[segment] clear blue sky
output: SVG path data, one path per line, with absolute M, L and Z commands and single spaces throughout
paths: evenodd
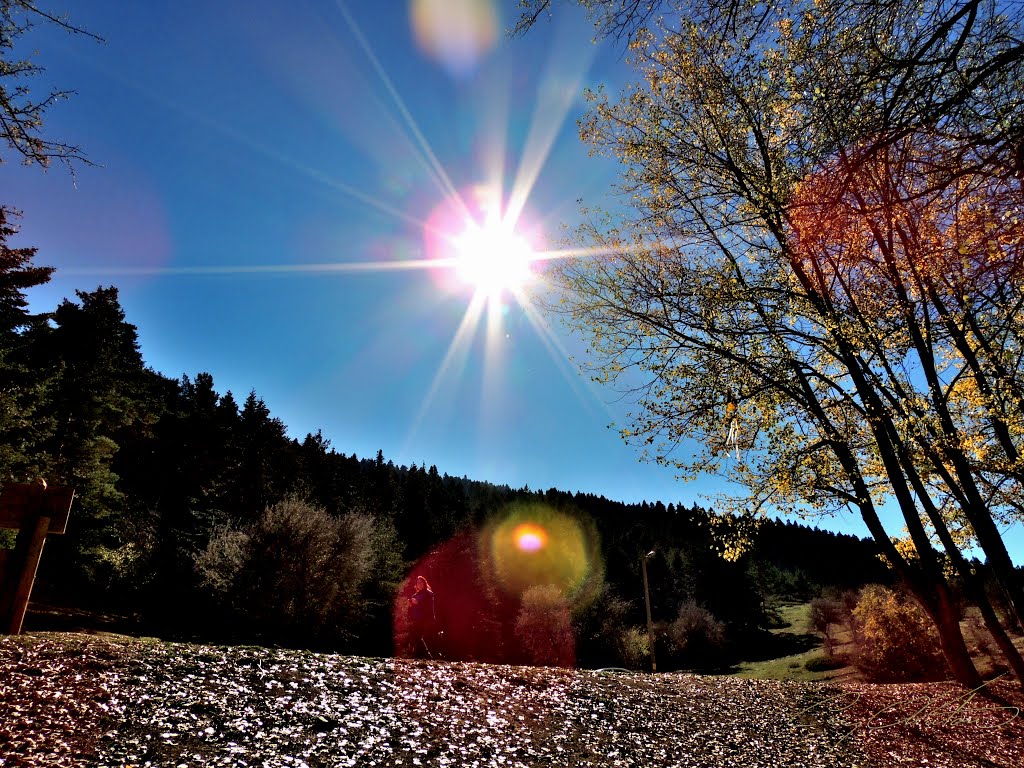
M 170 377 L 209 371 L 219 392 L 231 390 L 240 401 L 253 389 L 297 439 L 320 428 L 338 451 L 370 458 L 380 449 L 397 464 L 436 464 L 441 472 L 520 487 L 590 492 L 622 501 L 707 502 L 717 480 L 681 485 L 669 469 L 642 463 L 609 424 L 623 422 L 630 403 L 580 377 L 568 357 L 583 350 L 557 323 L 506 294 L 478 316 L 467 314 L 473 292 L 446 268 L 400 269 L 444 254 L 438 232 L 452 227 L 452 192 L 471 202 L 479 189 L 526 195 L 517 229 L 535 248 L 553 248 L 578 215 L 578 202 L 606 204 L 617 170 L 609 160 L 590 158 L 575 134 L 585 87 L 603 83 L 614 94 L 631 78 L 619 47 L 592 44 L 593 28 L 570 3 L 523 39 L 506 38 L 516 12 L 512 0 L 294 0 L 87 1 L 73 4 L 72 20 L 106 38 L 105 44 L 45 31 L 32 36 L 48 81 L 78 92 L 48 114 L 48 135 L 80 144 L 97 167 L 78 168 L 75 180 L 60 166 L 45 173 L 8 164 L 0 168 L 5 201 L 24 211 L 18 244 L 39 247 L 38 262 L 59 268 L 54 281 L 30 294 L 34 310 L 49 310 L 75 290 L 115 284 L 149 366 Z M 819 525 L 867 535 L 860 521 L 852 516 Z M 462 8 L 473 18 L 460 29 L 437 14 Z M 1014 558 L 1024 563 L 1024 547 L 1014 535 Z

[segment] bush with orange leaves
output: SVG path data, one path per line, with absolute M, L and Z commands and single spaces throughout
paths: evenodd
M 944 679 L 949 676 L 934 627 L 920 606 L 906 595 L 879 585 L 869 585 L 862 590 L 853 612 L 853 618 L 857 625 L 856 650 L 851 660 L 867 679 L 876 682 L 919 681 Z

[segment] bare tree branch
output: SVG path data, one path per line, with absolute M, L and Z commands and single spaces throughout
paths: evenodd
M 46 137 L 43 131 L 43 121 L 46 111 L 57 102 L 68 98 L 75 92 L 56 88 L 41 98 L 34 98 L 26 81 L 41 74 L 45 69 L 30 59 L 11 59 L 17 40 L 31 29 L 36 22 L 52 25 L 74 35 L 81 35 L 97 42 L 104 42 L 101 37 L 71 22 L 65 17 L 56 15 L 42 8 L 33 0 L 0 0 L 0 141 L 25 164 L 48 168 L 55 159 L 64 164 L 73 172 L 76 163 L 91 164 L 80 147 L 74 144 Z M 5 159 L 0 153 L 0 164 Z

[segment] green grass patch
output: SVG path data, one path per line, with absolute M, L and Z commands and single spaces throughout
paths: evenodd
M 846 675 L 850 672 L 847 667 L 826 657 L 821 638 L 813 630 L 810 623 L 810 603 L 786 603 L 775 607 L 780 620 L 778 628 L 770 630 L 780 649 L 795 648 L 801 649 L 791 653 L 782 652 L 772 657 L 741 661 L 728 673 L 732 676 L 755 679 L 771 679 L 810 682 L 826 680 Z
M 789 632 L 797 634 L 812 633 L 813 629 L 810 624 L 810 603 L 800 603 L 798 604 L 784 604 L 778 607 L 778 611 L 785 626 L 777 631 Z

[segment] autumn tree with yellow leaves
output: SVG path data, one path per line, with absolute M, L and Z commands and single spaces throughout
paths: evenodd
M 1020 514 L 1022 410 L 1019 364 L 1021 357 L 1018 314 L 1024 234 L 1019 222 L 1020 192 L 1017 179 L 968 166 L 953 180 L 948 179 L 950 145 L 940 134 L 920 132 L 880 145 L 861 156 L 855 149 L 842 151 L 840 161 L 798 186 L 790 206 L 792 270 L 849 328 L 866 378 L 883 399 L 884 413 L 871 428 L 885 448 L 880 455 L 895 461 L 914 496 L 909 498 L 947 555 L 1015 672 L 1020 676 L 1024 664 L 1003 629 L 961 547 L 969 541 L 984 551 L 1019 618 L 1022 601 L 1019 581 L 997 525 Z M 910 529 L 915 552 L 930 546 L 923 529 Z
M 858 510 L 891 564 L 937 628 L 943 653 L 955 678 L 972 687 L 980 683 L 959 627 L 959 611 L 934 544 L 942 545 L 970 589 L 976 580 L 960 549 L 967 540 L 983 549 L 1018 620 L 1024 617 L 1024 592 L 999 534 L 998 523 L 1021 513 L 1020 287 L 1024 62 L 1021 22 L 998 4 L 960 0 L 759 2 L 654 3 L 661 16 L 644 13 L 628 25 L 634 2 L 590 0 L 600 27 L 630 41 L 630 55 L 643 79 L 616 101 L 598 91 L 580 133 L 593 149 L 621 160 L 623 207 L 613 215 L 593 215 L 577 234 L 591 255 L 560 264 L 550 275 L 561 289 L 560 312 L 589 340 L 595 377 L 635 392 L 639 406 L 623 436 L 685 476 L 721 471 L 748 491 L 733 501 L 737 509 Z M 878 510 L 895 501 L 916 551 L 906 558 L 893 543 Z M 989 626 L 1022 681 L 1024 665 L 988 606 Z

